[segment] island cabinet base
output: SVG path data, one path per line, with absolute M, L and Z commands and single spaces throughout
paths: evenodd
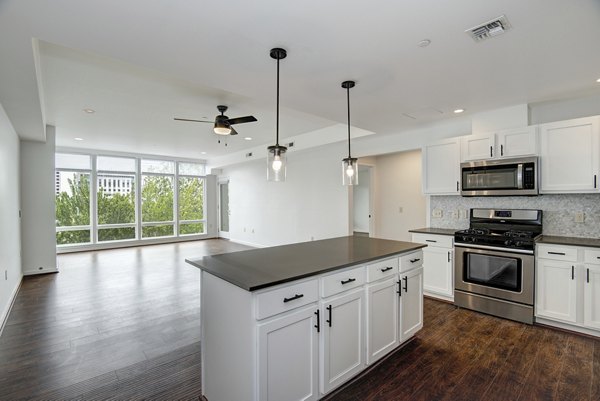
M 409 339 L 422 327 L 422 251 L 419 250 L 332 271 L 250 292 L 204 271 L 201 276 L 202 360 L 202 396 L 209 401 L 266 401 L 317 400 L 342 385 Z

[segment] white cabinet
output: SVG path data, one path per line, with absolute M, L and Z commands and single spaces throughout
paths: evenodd
M 600 168 L 600 117 L 589 117 L 540 125 L 541 163 L 541 180 L 540 193 L 565 193 L 598 192 L 598 176 Z
M 281 317 L 264 324 L 260 324 L 258 328 L 259 353 L 258 357 L 259 373 L 259 399 L 275 401 L 287 399 L 292 400 L 318 400 L 318 334 L 314 327 L 317 325 L 315 308 L 311 307 L 299 311 L 286 314 Z
M 600 336 L 600 248 L 568 246 L 549 244 L 539 244 L 536 250 L 537 257 L 536 262 L 537 275 L 536 282 L 536 320 L 540 322 L 593 335 Z
M 394 349 L 399 343 L 399 295 L 398 297 L 399 285 L 397 273 L 392 277 L 380 282 L 367 285 L 367 339 L 367 364 L 371 364 Z
M 365 294 L 364 289 L 360 289 L 344 293 L 321 302 L 321 312 L 323 316 L 323 327 L 321 339 L 321 392 L 324 394 L 345 382 L 363 369 L 365 365 L 364 354 L 364 318 L 363 314 Z
M 453 236 L 413 233 L 412 238 L 412 242 L 427 244 L 428 246 L 423 249 L 423 286 L 424 294 L 433 297 L 449 301 L 453 301 L 454 297 L 454 261 Z
M 439 195 L 458 195 L 460 187 L 460 138 L 455 138 L 422 147 L 422 188 L 424 194 Z
M 465 136 L 461 138 L 461 161 L 467 161 L 497 159 L 527 156 L 532 156 L 537 154 L 537 126 L 530 126 L 517 129 L 513 129 L 481 134 Z
M 403 342 L 411 337 L 423 327 L 423 268 L 420 267 L 402 274 L 400 280 L 400 316 L 400 341 Z
M 539 259 L 537 265 L 537 289 L 536 316 L 559 320 L 571 323 L 575 323 L 577 319 L 577 287 L 575 279 L 575 263 L 556 260 Z

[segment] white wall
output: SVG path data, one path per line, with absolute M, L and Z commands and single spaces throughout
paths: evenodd
M 288 159 L 287 178 L 285 182 L 266 182 L 266 160 L 256 161 L 236 165 L 223 169 L 221 177 L 229 178 L 230 212 L 230 240 L 261 246 L 269 246 L 341 236 L 349 235 L 349 188 L 342 186 L 342 176 L 341 161 L 344 156 L 345 144 L 341 143 L 298 152 L 289 152 Z
M 375 219 L 375 236 L 379 238 L 410 241 L 410 236 L 407 230 L 426 226 L 426 199 L 421 190 L 421 150 L 413 150 L 404 152 L 380 156 L 376 158 L 376 190 L 374 215 Z
M 20 190 L 19 185 L 19 139 L 1 104 L 0 106 L 0 329 L 7 316 L 8 311 L 22 278 L 19 207 Z
M 54 174 L 55 164 L 55 130 L 53 126 L 47 126 L 46 143 L 21 141 L 21 208 L 22 212 L 21 227 L 22 259 L 23 272 L 25 275 L 52 272 L 57 271 L 56 254 Z
M 217 205 L 217 177 L 214 175 L 206 175 L 206 208 L 205 212 L 207 219 L 207 228 L 206 232 L 207 238 L 213 238 L 218 236 L 218 226 Z

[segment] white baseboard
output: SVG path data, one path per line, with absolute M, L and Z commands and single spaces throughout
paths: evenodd
M 245 245 L 257 248 L 264 248 L 268 247 L 268 246 L 245 241 L 234 239 L 229 239 L 229 241 L 244 245 Z
M 28 276 L 53 273 L 58 273 L 59 271 L 57 268 L 56 269 L 48 270 L 39 270 L 25 271 L 23 272 L 23 276 Z
M 591 336 L 600 337 L 600 331 L 595 330 L 584 327 L 577 325 L 569 324 L 538 317 L 535 317 L 535 323 L 544 325 L 549 326 L 553 326 L 565 330 L 577 332 L 589 335 Z
M 10 300 L 0 315 L 0 336 L 1 336 L 7 320 L 15 301 L 23 279 L 23 274 L 11 294 Z

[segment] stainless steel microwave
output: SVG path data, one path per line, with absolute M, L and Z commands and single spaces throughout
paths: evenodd
M 461 175 L 462 181 L 461 196 L 509 196 L 522 195 L 533 196 L 538 195 L 538 157 L 522 158 L 469 162 L 461 163 Z

